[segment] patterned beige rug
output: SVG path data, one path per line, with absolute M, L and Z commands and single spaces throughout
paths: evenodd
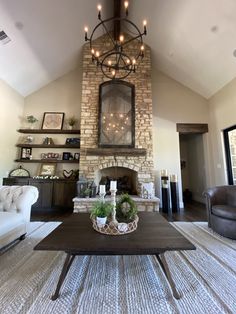
M 191 314 L 210 313 L 214 314 L 231 313 L 236 313 L 236 242 L 219 236 L 208 229 L 206 223 L 192 223 L 178 222 L 173 225 L 197 246 L 197 251 L 189 251 L 178 253 L 173 252 L 166 255 L 177 289 L 181 296 L 181 300 L 174 300 L 168 285 L 155 257 L 151 256 L 96 256 L 90 257 L 86 256 L 76 257 L 61 290 L 60 298 L 51 302 L 50 297 L 55 289 L 60 271 L 64 261 L 65 255 L 61 253 L 37 251 L 33 251 L 33 247 L 59 224 L 54 222 L 46 223 L 32 223 L 30 231 L 27 238 L 0 256 L 0 314 L 28 313 L 37 314 L 61 313 L 100 314 L 148 314 L 187 313 Z

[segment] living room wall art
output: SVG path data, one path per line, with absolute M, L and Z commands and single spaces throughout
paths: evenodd
M 45 112 L 43 118 L 42 129 L 49 129 L 58 130 L 62 129 L 63 125 L 64 117 L 65 114 L 62 112 Z
M 40 167 L 39 176 L 54 176 L 56 171 L 56 164 L 48 163 L 42 163 Z

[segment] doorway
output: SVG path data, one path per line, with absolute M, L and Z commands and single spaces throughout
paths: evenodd
M 177 123 L 177 132 L 179 132 L 180 161 L 181 165 L 181 178 L 182 186 L 184 207 L 188 203 L 195 201 L 204 204 L 205 200 L 202 194 L 207 186 L 205 163 L 204 145 L 203 134 L 208 132 L 208 124 L 191 124 Z

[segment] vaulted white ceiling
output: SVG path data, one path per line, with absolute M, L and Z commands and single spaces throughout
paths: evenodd
M 152 48 L 152 62 L 154 67 L 159 69 L 171 77 L 207 98 L 211 96 L 236 76 L 236 59 L 233 55 L 236 45 L 236 0 L 130 0 L 129 17 L 142 27 L 142 21 L 145 17 L 148 22 L 148 35 L 144 40 Z M 0 45 L 0 77 L 24 96 L 29 94 L 75 68 L 80 62 L 82 45 L 84 44 L 84 35 L 83 31 L 84 25 L 96 26 L 97 20 L 97 12 L 96 7 L 99 1 L 103 7 L 102 14 L 106 17 L 112 16 L 113 6 L 113 0 L 107 0 L 0 0 L 0 30 L 4 30 L 12 41 L 5 45 Z

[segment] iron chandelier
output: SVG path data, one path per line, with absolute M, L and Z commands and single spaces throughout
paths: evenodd
M 90 48 L 92 60 L 101 70 L 106 77 L 110 79 L 124 79 L 131 73 L 135 73 L 138 63 L 143 59 L 145 47 L 143 41 L 143 36 L 147 34 L 147 29 L 146 27 L 147 23 L 145 19 L 143 22 L 143 31 L 141 32 L 137 26 L 133 22 L 128 19 L 128 8 L 129 4 L 128 1 L 124 1 L 124 6 L 125 16 L 121 17 L 121 9 L 120 0 L 114 0 L 114 16 L 103 20 L 101 15 L 102 5 L 97 5 L 99 23 L 94 28 L 89 38 L 88 35 L 88 27 L 84 27 L 85 35 L 85 41 L 90 43 Z M 103 44 L 98 44 L 95 38 L 104 33 L 103 40 Z M 113 25 L 113 32 L 110 30 Z

